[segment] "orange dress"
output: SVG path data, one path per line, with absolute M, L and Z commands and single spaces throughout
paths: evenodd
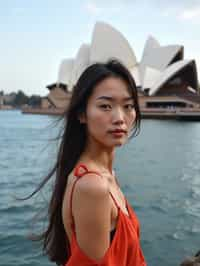
M 70 247 L 71 255 L 69 259 L 64 266 L 147 266 L 141 249 L 140 242 L 140 228 L 139 221 L 131 206 L 129 204 L 126 198 L 125 198 L 127 210 L 128 210 L 129 216 L 123 212 L 117 203 L 111 192 L 109 192 L 113 200 L 117 207 L 118 211 L 118 217 L 115 234 L 113 239 L 103 258 L 102 258 L 100 262 L 88 257 L 81 248 L 80 248 L 76 239 L 74 220 L 72 226 L 72 237 Z M 74 174 L 77 178 L 72 186 L 72 190 L 70 200 L 70 207 L 72 207 L 72 197 L 74 187 L 77 181 L 83 176 L 87 173 L 95 173 L 101 175 L 98 173 L 93 171 L 89 171 L 85 165 L 80 164 L 75 167 Z M 72 214 L 72 208 L 71 209 L 71 216 Z

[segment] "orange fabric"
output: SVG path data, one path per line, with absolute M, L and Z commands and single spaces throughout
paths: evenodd
M 101 261 L 99 262 L 93 259 L 89 258 L 79 246 L 76 237 L 74 223 L 72 225 L 72 229 L 73 233 L 70 247 L 71 251 L 71 256 L 64 266 L 128 266 L 147 266 L 141 249 L 140 242 L 140 228 L 139 221 L 131 206 L 129 204 L 126 198 L 125 198 L 127 210 L 128 210 L 129 216 L 124 213 L 118 205 L 111 192 L 110 193 L 118 209 L 118 219 L 116 227 L 116 231 L 113 239 L 109 247 Z M 70 206 L 71 206 L 74 187 L 79 178 L 80 178 L 86 173 L 91 173 L 84 164 L 79 164 L 75 169 L 74 174 L 77 178 L 74 183 L 72 189 L 70 200 Z M 92 172 L 99 175 L 101 175 L 96 172 Z

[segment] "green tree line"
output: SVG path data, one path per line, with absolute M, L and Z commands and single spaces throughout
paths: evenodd
M 41 105 L 41 103 L 42 97 L 38 95 L 31 95 L 30 97 L 25 94 L 22 90 L 20 90 L 16 93 L 5 94 L 8 96 L 13 96 L 8 98 L 11 98 L 8 100 L 4 97 L 4 104 L 8 104 L 14 107 L 21 107 L 22 105 L 26 105 L 26 104 L 32 107 L 37 107 Z M 3 91 L 0 91 L 0 96 L 4 96 L 5 96 L 5 95 Z

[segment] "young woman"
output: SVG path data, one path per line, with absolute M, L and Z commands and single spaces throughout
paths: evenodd
M 139 222 L 133 210 L 121 190 L 113 169 L 116 148 L 124 144 L 131 136 L 135 136 L 139 132 L 140 120 L 140 114 L 136 86 L 131 74 L 121 63 L 115 60 L 111 60 L 106 63 L 97 63 L 90 66 L 83 72 L 73 90 L 71 101 L 65 115 L 65 124 L 64 131 L 61 141 L 56 165 L 50 174 L 43 182 L 38 191 L 56 171 L 56 179 L 49 207 L 49 226 L 42 236 L 45 250 L 51 261 L 55 261 L 57 265 L 72 266 L 92 266 L 96 265 L 107 266 L 145 266 L 146 264 L 140 245 L 140 233 Z

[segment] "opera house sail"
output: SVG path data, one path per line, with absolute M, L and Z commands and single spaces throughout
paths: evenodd
M 64 59 L 61 63 L 59 68 L 57 81 L 47 87 L 50 92 L 44 100 L 43 107 L 50 108 L 62 108 L 68 103 L 74 85 L 85 68 L 91 64 L 97 62 L 104 62 L 111 58 L 115 58 L 121 61 L 131 72 L 135 80 L 138 90 L 140 107 L 144 118 L 149 115 L 157 112 L 164 113 L 180 110 L 184 108 L 185 111 L 200 112 L 200 101 L 196 63 L 194 59 L 184 59 L 184 45 L 173 45 L 161 46 L 158 41 L 154 37 L 150 36 L 147 40 L 144 47 L 142 56 L 140 61 L 137 60 L 134 50 L 122 33 L 108 24 L 103 22 L 97 22 L 94 27 L 90 44 L 83 43 L 80 47 L 75 58 Z

